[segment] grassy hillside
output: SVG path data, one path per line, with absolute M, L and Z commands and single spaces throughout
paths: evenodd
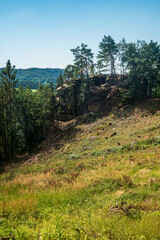
M 60 133 L 55 135 L 51 127 L 46 140 L 39 147 L 39 151 L 31 155 L 21 157 L 19 161 L 6 167 L 4 172 L 0 175 L 0 204 L 1 208 L 0 227 L 0 237 L 12 236 L 16 239 L 45 239 L 43 240 L 54 239 L 136 239 L 142 240 L 149 239 L 156 240 L 160 239 L 160 166 L 160 105 L 159 101 L 146 100 L 139 102 L 134 106 L 125 107 L 120 110 L 114 110 L 110 113 L 102 116 L 85 115 L 78 124 L 73 121 L 65 124 L 61 123 L 61 129 Z M 87 120 L 88 124 L 83 122 Z

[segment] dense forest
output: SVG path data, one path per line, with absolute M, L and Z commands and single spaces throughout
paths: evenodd
M 39 68 L 29 68 L 27 69 L 16 69 L 17 71 L 16 76 L 18 80 L 17 84 L 16 82 L 16 87 L 23 86 L 21 87 L 25 87 L 24 88 L 29 86 L 32 89 L 36 89 L 41 85 L 45 85 L 50 82 L 52 82 L 54 85 L 56 82 L 56 80 L 58 76 L 59 76 L 62 71 L 62 74 L 64 70 L 63 69 L 55 68 L 43 68 L 45 69 Z M 2 70 L 1 68 L 0 71 Z
M 30 149 L 41 141 L 46 130 L 52 123 L 58 128 L 58 120 L 62 120 L 62 114 L 65 108 L 71 113 L 73 118 L 80 114 L 88 111 L 87 106 L 87 98 L 90 94 L 90 89 L 99 82 L 99 86 L 107 82 L 107 75 L 111 76 L 114 81 L 114 85 L 117 90 L 117 104 L 127 104 L 138 99 L 156 97 L 160 97 L 160 45 L 152 40 L 149 44 L 144 41 L 138 41 L 135 43 L 127 43 L 124 38 L 119 43 L 115 43 L 114 39 L 110 36 L 104 36 L 99 45 L 99 51 L 96 58 L 96 63 L 94 63 L 94 55 L 85 43 L 71 50 L 74 57 L 74 64 L 67 66 L 63 73 L 62 70 L 56 81 L 56 88 L 51 80 L 47 85 L 40 85 L 35 93 L 30 87 L 22 87 L 21 79 L 18 84 L 18 73 L 14 66 L 12 66 L 10 61 L 6 62 L 6 67 L 1 70 L 0 101 L 0 156 L 1 162 L 6 162 L 12 160 L 17 155 Z M 44 82 L 48 81 L 47 77 Z M 82 111 L 77 111 L 78 108 Z

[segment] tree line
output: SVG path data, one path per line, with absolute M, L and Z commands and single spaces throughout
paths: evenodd
M 21 86 L 17 89 L 15 87 L 17 82 L 15 66 L 11 65 L 10 61 L 8 61 L 5 68 L 1 71 L 0 78 L 1 76 L 0 94 L 1 98 L 0 99 L 0 156 L 1 162 L 5 162 L 13 159 L 14 156 L 28 150 L 32 147 L 37 145 L 40 141 L 42 139 L 45 128 L 47 128 L 50 121 L 50 118 L 54 117 L 55 97 L 52 85 L 40 86 L 36 92 L 34 92 L 28 87 L 23 89 Z
M 16 85 L 16 87 L 18 87 L 22 85 L 22 87 L 25 87 L 30 86 L 32 90 L 33 89 L 39 89 L 37 88 L 41 85 L 45 85 L 49 82 L 51 82 L 55 83 L 58 76 L 59 76 L 60 72 L 63 72 L 63 69 L 59 69 L 45 68 L 46 69 L 38 68 L 31 68 L 27 69 L 15 69 L 17 70 L 17 74 L 16 75 L 18 79 L 18 81 Z
M 77 78 L 85 79 L 86 88 L 89 88 L 88 75 L 99 74 L 97 75 L 108 74 L 116 75 L 118 74 L 127 75 L 126 87 L 128 84 L 128 97 L 135 99 L 139 98 L 152 97 L 158 97 L 160 93 L 160 45 L 152 40 L 148 43 L 139 40 L 135 43 L 127 43 L 124 37 L 119 43 L 115 43 L 114 39 L 109 35 L 108 36 L 104 36 L 102 40 L 99 45 L 99 51 L 96 57 L 97 61 L 95 64 L 93 61 L 93 57 L 94 55 L 87 45 L 82 44 L 76 48 L 71 50 L 74 56 L 74 65 L 68 65 L 64 71 L 64 82 L 67 78 L 73 81 L 73 80 Z
M 155 97 L 160 97 L 160 46 L 157 42 L 151 41 L 147 43 L 144 41 L 138 41 L 135 43 L 127 43 L 124 37 L 119 43 L 115 43 L 114 39 L 110 36 L 104 36 L 99 45 L 99 51 L 96 57 L 97 61 L 94 64 L 94 55 L 91 49 L 84 43 L 71 50 L 74 57 L 74 64 L 66 67 L 63 74 L 58 77 L 56 87 L 54 87 L 52 81 L 45 86 L 40 85 L 36 92 L 33 92 L 30 87 L 22 88 L 22 86 L 15 88 L 18 81 L 15 66 L 12 66 L 10 61 L 8 60 L 5 68 L 3 68 L 0 74 L 1 83 L 0 84 L 0 158 L 1 162 L 6 162 L 13 159 L 17 155 L 30 149 L 41 141 L 44 133 L 53 120 L 61 120 L 61 114 L 67 106 L 68 111 L 72 113 L 73 118 L 78 114 L 74 109 L 81 108 L 81 113 L 87 111 L 86 97 L 90 94 L 90 89 L 94 84 L 92 76 L 97 76 L 101 82 L 101 77 L 107 74 L 111 74 L 116 80 L 116 85 L 119 92 L 119 98 L 126 102 L 133 101 L 140 98 Z M 117 75 L 126 76 L 123 86 L 119 82 Z M 58 128 L 58 124 L 55 126 Z

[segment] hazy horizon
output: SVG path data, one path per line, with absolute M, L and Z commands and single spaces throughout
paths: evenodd
M 160 7 L 160 0 L 116 0 L 112 1 L 104 0 L 92 0 L 85 1 L 61 0 L 57 1 L 53 0 L 30 0 L 26 1 L 20 0 L 7 0 L 9 1 L 0 0 L 1 5 L 0 12 L 0 25 L 2 35 L 0 41 L 0 67 L 4 67 L 9 58 L 12 64 L 19 68 L 25 69 L 28 68 L 59 68 L 63 69 L 68 64 L 73 64 L 73 56 L 70 49 L 79 46 L 82 42 L 88 45 L 96 56 L 98 50 L 98 46 L 104 35 L 111 35 L 117 43 L 124 37 L 127 42 L 142 40 L 148 42 L 151 40 L 160 42 L 160 34 L 159 29 L 160 17 L 159 13 Z
M 61 68 L 55 67 L 56 68 L 48 67 L 44 67 L 46 68 L 42 67 L 33 67 L 35 66 L 31 67 L 23 68 L 17 68 L 15 65 L 15 69 L 21 70 L 32 69 L 43 69 L 41 70 L 46 69 L 63 69 L 65 68 Z M 4 66 L 2 67 L 0 67 L 0 69 L 6 67 Z M 14 65 L 14 64 L 13 63 L 13 65 Z

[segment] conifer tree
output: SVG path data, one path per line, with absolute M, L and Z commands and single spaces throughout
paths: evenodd
M 71 49 L 72 52 L 75 58 L 74 60 L 74 64 L 76 68 L 77 74 L 77 76 L 79 76 L 81 80 L 81 92 L 79 96 L 80 105 L 83 104 L 83 108 L 85 112 L 86 108 L 86 96 L 89 92 L 90 83 L 89 80 L 89 76 L 92 69 L 93 71 L 93 58 L 94 54 L 92 53 L 91 49 L 87 48 L 89 46 L 83 43 L 82 42 L 81 46 L 76 47 L 75 49 Z
M 104 36 L 102 40 L 99 45 L 99 48 L 100 50 L 97 57 L 98 57 L 98 59 L 102 61 L 104 66 L 106 67 L 107 70 L 108 66 L 110 66 L 110 73 L 112 74 L 116 74 L 115 65 L 115 63 L 117 56 L 118 51 L 117 46 L 115 42 L 111 36 L 109 34 L 108 36 Z
M 8 60 L 4 69 L 3 68 L 0 75 L 1 79 L 1 100 L 2 114 L 1 112 L 2 118 L 1 125 L 3 126 L 2 129 L 2 138 L 1 143 L 2 141 L 1 152 L 2 158 L 4 161 L 8 161 L 12 159 L 14 154 L 14 150 L 15 138 L 14 140 L 16 124 L 14 120 L 15 108 L 14 102 L 15 96 L 15 86 L 17 82 L 15 66 L 11 66 L 10 60 Z
M 71 108 L 72 112 L 73 119 L 75 116 L 75 100 L 76 102 L 75 97 L 75 87 L 76 75 L 77 75 L 76 71 L 76 67 L 73 65 L 67 65 L 67 66 L 64 71 L 64 77 L 66 77 L 68 86 L 69 86 L 68 91 L 68 97 L 67 95 L 68 101 L 67 100 L 68 104 L 68 109 L 70 110 Z
M 73 54 L 75 58 L 74 61 L 75 66 L 77 69 L 81 78 L 81 79 L 85 78 L 89 78 L 90 68 L 93 64 L 93 56 L 94 56 L 91 50 L 92 49 L 86 48 L 89 46 L 87 45 L 83 43 L 82 42 L 81 46 L 76 47 L 75 49 L 71 49 L 71 51 Z
M 126 71 L 127 66 L 126 65 L 126 59 L 125 52 L 126 54 L 127 45 L 126 40 L 123 38 L 119 43 L 117 46 L 118 46 L 118 53 L 120 64 L 120 72 L 124 75 Z

